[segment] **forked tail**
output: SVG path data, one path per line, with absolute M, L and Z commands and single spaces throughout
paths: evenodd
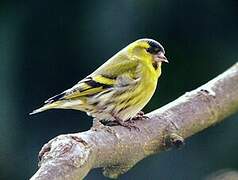
M 39 108 L 35 110 L 28 114 L 31 115 L 45 111 L 51 109 L 57 108 L 59 106 L 60 102 L 55 102 L 53 103 L 49 104 L 51 103 L 47 104 L 46 104 L 40 108 Z

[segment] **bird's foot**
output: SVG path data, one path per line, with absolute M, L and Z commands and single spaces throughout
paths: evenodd
M 110 133 L 114 134 L 115 133 L 113 129 L 109 126 L 107 126 L 104 124 L 105 123 L 98 120 L 95 118 L 93 120 L 93 127 L 92 125 L 91 130 L 96 131 L 101 130 L 99 129 L 104 130 L 105 130 Z
M 118 122 L 114 120 L 115 121 L 101 121 L 101 123 L 105 126 L 116 126 L 120 125 Z
M 138 112 L 135 116 L 130 119 L 131 120 L 135 121 L 140 120 L 146 119 L 150 119 L 147 115 L 146 117 L 143 111 L 139 111 L 141 112 Z
M 121 121 L 117 121 L 118 124 L 129 129 L 130 130 L 135 129 L 136 131 L 140 131 L 140 130 L 135 124 L 134 120 L 128 119 L 130 120 L 125 121 L 119 120 Z
M 104 122 L 102 123 L 106 126 L 118 126 L 118 125 L 128 128 L 130 130 L 134 129 L 138 131 L 140 131 L 140 130 L 135 124 L 134 120 L 130 119 L 126 121 L 121 120 L 120 118 L 114 117 L 115 119 L 114 121 L 110 121 Z

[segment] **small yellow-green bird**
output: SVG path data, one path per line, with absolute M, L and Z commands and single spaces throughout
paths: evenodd
M 79 82 L 71 88 L 47 100 L 42 108 L 34 110 L 31 114 L 35 114 L 50 109 L 73 109 L 87 112 L 87 114 L 95 118 L 101 122 L 116 122 L 123 126 L 128 126 L 127 120 L 129 120 L 136 116 L 148 102 L 154 93 L 156 88 L 158 79 L 161 74 L 161 66 L 163 62 L 169 62 L 165 56 L 165 51 L 160 43 L 152 39 L 144 38 L 131 43 L 112 57 L 106 62 L 91 74 Z

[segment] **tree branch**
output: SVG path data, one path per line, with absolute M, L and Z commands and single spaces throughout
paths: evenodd
M 111 178 L 115 178 L 126 172 L 138 162 L 148 156 L 170 148 L 173 145 L 179 145 L 183 142 L 183 138 L 186 138 L 204 129 L 221 121 L 228 116 L 238 111 L 238 63 L 211 81 L 195 90 L 186 93 L 182 96 L 174 101 L 146 115 L 150 118 L 135 122 L 136 126 L 139 127 L 140 131 L 134 129 L 130 130 L 126 128 L 118 126 L 107 128 L 100 126 L 96 126 L 85 132 L 71 134 L 61 135 L 51 140 L 44 145 L 39 155 L 40 159 L 39 168 L 31 180 L 76 180 L 84 178 L 90 170 L 94 168 L 103 167 L 104 171 L 104 175 Z

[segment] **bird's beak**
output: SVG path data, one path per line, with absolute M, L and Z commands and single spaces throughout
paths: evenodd
M 159 62 L 164 62 L 169 63 L 169 62 L 165 56 L 163 52 L 159 52 L 159 53 L 155 55 L 155 60 Z

